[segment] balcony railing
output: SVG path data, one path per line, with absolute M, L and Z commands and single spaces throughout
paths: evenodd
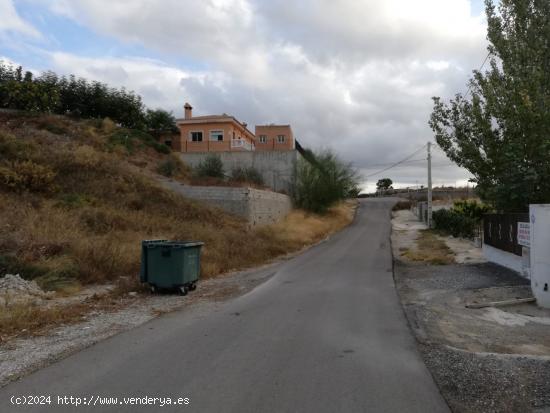
M 232 139 L 231 142 L 231 148 L 241 148 L 248 151 L 253 151 L 254 149 L 254 144 L 251 143 L 243 139 Z

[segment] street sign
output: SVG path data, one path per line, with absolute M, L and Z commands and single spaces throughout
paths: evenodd
M 518 244 L 526 247 L 530 247 L 530 223 L 526 222 L 518 222 L 517 233 L 517 240 Z

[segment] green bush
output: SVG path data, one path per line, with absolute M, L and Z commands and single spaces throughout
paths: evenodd
M 310 150 L 307 154 L 307 159 L 300 159 L 296 166 L 291 193 L 292 198 L 295 206 L 301 208 L 318 213 L 323 213 L 331 206 L 337 202 L 351 196 L 354 197 L 358 192 L 358 184 L 359 178 L 354 168 L 349 164 L 343 164 L 332 152 L 326 151 L 314 155 Z
M 164 154 L 168 154 L 172 151 L 171 150 L 167 145 L 157 142 L 154 142 L 152 145 L 155 150 L 160 153 Z
M 15 256 L 13 255 L 0 255 L 0 275 L 11 274 L 19 274 L 22 278 L 27 279 L 33 279 L 47 274 L 48 270 L 40 266 L 27 263 L 24 262 Z
M 231 180 L 237 182 L 246 182 L 261 186 L 264 184 L 263 178 L 260 172 L 256 168 L 252 167 L 237 167 L 232 170 L 231 175 Z
M 405 201 L 399 201 L 394 205 L 392 209 L 393 211 L 406 210 L 411 208 L 412 204 L 413 203 L 409 200 Z
M 434 227 L 436 230 L 453 235 L 455 237 L 474 238 L 476 229 L 478 226 L 479 222 L 472 218 L 453 210 L 442 209 L 440 210 L 433 211 L 432 216 Z
M 460 201 L 455 201 L 452 210 L 460 214 L 473 219 L 479 222 L 482 220 L 484 214 L 491 212 L 492 208 L 485 204 L 479 203 L 475 200 L 462 200 Z
M 210 154 L 202 161 L 199 164 L 195 169 L 195 174 L 200 177 L 206 177 L 223 178 L 224 176 L 223 163 L 218 155 L 214 154 Z
M 460 201 L 455 201 L 453 207 L 448 210 L 443 209 L 441 210 L 433 211 L 432 216 L 435 229 L 445 233 L 450 234 L 456 237 L 472 238 L 476 235 L 476 231 L 479 227 L 484 214 L 491 212 L 491 208 L 485 204 L 479 203 L 475 200 L 464 200 Z
M 167 159 L 160 162 L 157 168 L 157 172 L 161 175 L 168 177 L 172 177 L 184 171 L 184 165 L 181 161 L 176 158 L 171 156 Z
M 64 193 L 59 195 L 59 202 L 56 203 L 57 206 L 70 209 L 75 208 L 81 208 L 90 205 L 94 205 L 94 199 L 86 195 L 77 193 Z

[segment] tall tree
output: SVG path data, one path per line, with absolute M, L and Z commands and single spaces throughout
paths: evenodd
M 429 123 L 435 134 L 436 141 L 449 158 L 472 173 L 481 196 L 500 210 L 521 211 L 528 209 L 528 204 L 550 202 L 550 78 L 550 2 L 546 0 L 501 0 L 497 9 L 491 0 L 486 0 L 486 12 L 488 20 L 489 60 L 489 69 L 484 72 L 475 71 L 469 83 L 470 97 L 458 94 L 448 103 L 443 103 L 439 97 L 434 97 L 434 109 Z
M 382 178 L 377 181 L 377 190 L 380 191 L 385 191 L 389 189 L 392 189 L 393 181 L 389 178 Z

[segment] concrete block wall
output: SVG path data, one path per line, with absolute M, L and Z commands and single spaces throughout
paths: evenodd
M 222 209 L 228 212 L 246 219 L 250 226 L 256 226 L 274 223 L 285 217 L 289 213 L 292 208 L 290 197 L 286 195 L 278 193 L 250 188 L 221 187 L 207 186 L 188 186 L 178 185 L 177 192 L 186 197 L 204 202 Z
M 224 166 L 225 173 L 229 175 L 234 168 L 240 168 L 253 167 L 259 171 L 262 175 L 265 185 L 276 191 L 280 191 L 289 192 L 290 187 L 295 165 L 299 155 L 295 149 L 288 151 L 260 151 L 238 152 L 211 152 L 189 153 L 181 153 L 181 157 L 182 161 L 191 167 L 194 168 L 208 156 L 214 153 L 219 156 Z

